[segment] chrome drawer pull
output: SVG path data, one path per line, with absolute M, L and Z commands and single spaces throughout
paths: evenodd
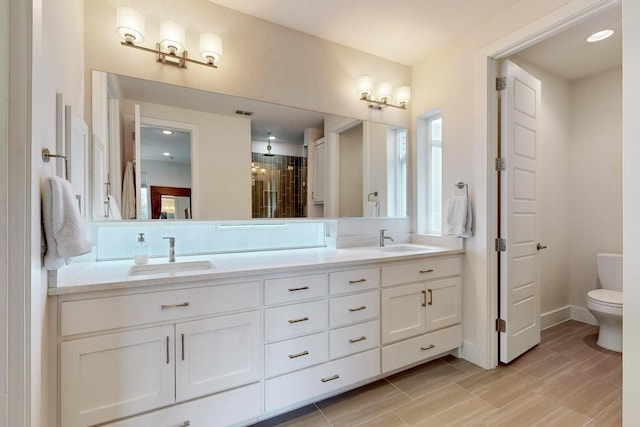
M 349 308 L 349 311 L 352 312 L 363 310 L 367 308 L 366 306 L 360 306 L 362 307 L 354 308 Z
M 355 343 L 361 341 L 366 340 L 366 336 L 361 336 L 360 338 L 350 339 L 349 340 L 350 343 Z
M 423 351 L 425 351 L 435 348 L 435 345 L 432 344 L 427 347 L 421 347 L 420 349 Z
M 366 279 L 362 278 L 361 279 L 355 280 L 349 280 L 348 283 L 350 284 L 354 284 L 359 283 L 366 282 Z
M 426 307 L 427 303 L 426 296 L 426 291 L 422 290 L 421 292 L 424 298 L 424 302 L 422 304 L 423 307 Z
M 326 378 L 322 378 L 321 380 L 323 383 L 331 381 L 337 379 L 339 379 L 339 375 L 337 374 L 331 377 Z
M 428 289 L 429 297 L 428 305 L 433 305 L 433 293 L 432 289 Z
M 176 427 L 189 427 L 191 425 L 189 420 L 186 421 Z
M 288 291 L 293 292 L 303 290 L 308 290 L 309 288 L 309 286 L 303 286 L 305 287 L 293 288 L 289 288 Z
M 183 303 L 177 304 L 161 305 L 161 309 L 167 309 L 183 307 L 187 307 L 191 304 L 189 302 L 185 302 Z
M 419 270 L 419 274 L 420 272 L 421 274 L 434 272 L 434 270 L 432 269 L 429 269 L 425 270 Z
M 309 354 L 309 352 L 307 351 L 303 351 L 303 352 L 295 354 L 292 354 L 288 356 L 291 360 L 292 359 L 304 356 Z
M 166 364 L 170 364 L 170 347 L 169 349 L 170 338 L 168 335 L 166 338 Z
M 305 317 L 298 319 L 289 320 L 287 321 L 291 324 L 301 322 L 310 320 L 309 319 L 309 317 Z

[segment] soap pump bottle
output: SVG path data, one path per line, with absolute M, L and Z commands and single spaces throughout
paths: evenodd
M 134 254 L 134 262 L 136 265 L 147 264 L 148 262 L 148 248 L 147 244 L 145 240 L 145 233 L 139 233 L 138 240 L 135 247 Z

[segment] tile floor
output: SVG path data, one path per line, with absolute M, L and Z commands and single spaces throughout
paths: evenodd
M 466 361 L 449 356 L 428 363 L 357 389 L 303 408 L 259 423 L 256 427 L 286 426 L 323 427 L 363 426 L 372 427 L 430 426 L 436 427 L 451 426 L 491 427 L 496 426 L 556 426 L 560 427 L 583 426 L 592 427 L 621 426 L 622 359 L 620 354 L 604 350 L 596 346 L 597 327 L 574 321 L 568 321 L 542 331 L 542 343 L 507 366 L 500 366 L 494 370 L 484 370 Z

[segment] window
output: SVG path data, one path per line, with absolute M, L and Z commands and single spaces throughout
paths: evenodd
M 427 146 L 426 161 L 427 171 L 426 178 L 427 184 L 426 186 L 427 194 L 426 232 L 430 234 L 441 234 L 442 230 L 442 117 L 440 113 L 424 116 L 425 133 Z

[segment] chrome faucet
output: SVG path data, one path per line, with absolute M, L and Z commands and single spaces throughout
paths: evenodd
M 394 240 L 393 238 L 389 236 L 385 236 L 385 231 L 388 231 L 385 229 L 381 229 L 380 232 L 380 244 L 379 242 L 380 247 L 384 247 L 385 245 L 385 240 L 387 239 L 393 242 Z
M 169 241 L 169 262 L 175 262 L 175 237 L 163 237 L 163 239 L 168 239 Z

